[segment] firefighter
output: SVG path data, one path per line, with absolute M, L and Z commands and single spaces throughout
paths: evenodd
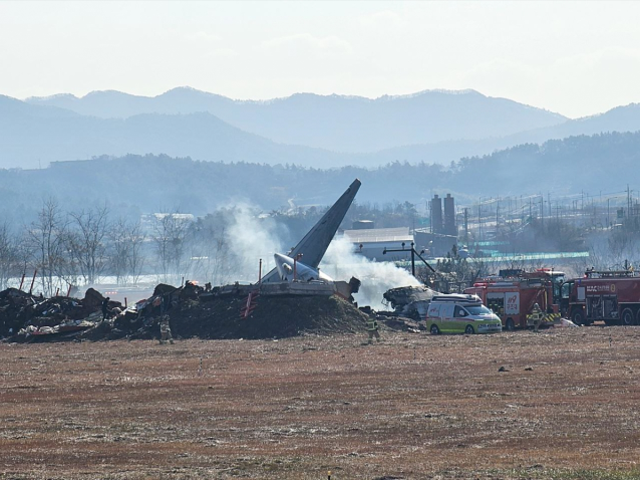
M 109 312 L 109 305 L 110 297 L 106 297 L 103 301 L 101 305 L 102 314 L 103 316 L 102 321 L 106 320 L 107 317 Z
M 368 344 L 371 344 L 374 337 L 376 338 L 377 342 L 379 342 L 380 341 L 379 328 L 377 321 L 374 317 L 369 317 L 368 322 L 367 320 L 368 338 Z
M 529 318 L 533 321 L 534 331 L 534 332 L 538 332 L 539 327 L 543 319 L 544 315 L 541 309 L 540 308 L 538 303 L 534 303 L 532 310 L 532 312 L 529 316 Z
M 171 345 L 174 343 L 170 326 L 169 322 L 170 318 L 169 315 L 162 315 L 160 323 L 160 331 L 161 337 L 159 341 L 160 344 L 164 344 L 168 341 Z

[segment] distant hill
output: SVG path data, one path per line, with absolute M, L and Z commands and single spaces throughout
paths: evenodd
M 561 124 L 549 127 L 541 128 L 508 136 L 502 139 L 512 145 L 524 143 L 540 143 L 552 139 L 560 139 L 577 135 L 590 135 L 609 132 L 631 132 L 640 131 L 640 104 L 633 103 L 625 106 L 620 106 L 600 114 L 567 121 Z
M 138 115 L 124 119 L 105 119 L 80 115 L 62 108 L 30 104 L 0 95 L 0 168 L 46 166 L 49 161 L 72 160 L 103 155 L 121 156 L 128 154 L 165 154 L 178 157 L 187 156 L 202 160 L 232 162 L 241 161 L 274 164 L 294 163 L 305 166 L 320 165 L 331 167 L 343 165 L 348 160 L 337 154 L 307 147 L 282 145 L 231 126 L 209 113 L 196 113 L 184 115 L 164 115 L 152 114 Z
M 626 106 L 621 106 L 597 115 L 566 121 L 560 124 L 496 138 L 489 138 L 474 140 L 464 140 L 440 142 L 432 144 L 425 144 L 407 145 L 384 150 L 372 154 L 367 163 L 373 165 L 382 165 L 391 161 L 426 162 L 434 162 L 446 165 L 461 158 L 487 155 L 500 150 L 508 149 L 515 146 L 532 143 L 541 144 L 549 140 L 559 140 L 573 136 L 592 135 L 614 132 L 635 132 L 640 131 L 640 104 L 634 103 Z
M 267 211 L 290 205 L 330 205 L 357 176 L 363 183 L 355 202 L 376 204 L 393 210 L 393 202 L 409 202 L 424 206 L 434 193 L 452 193 L 459 204 L 477 202 L 478 197 L 498 197 L 549 194 L 553 197 L 587 194 L 622 192 L 629 185 L 634 193 L 640 190 L 640 133 L 610 133 L 548 141 L 541 145 L 529 144 L 514 147 L 481 157 L 465 158 L 448 168 L 439 165 L 396 163 L 373 169 L 350 166 L 331 170 L 316 168 L 248 163 L 199 162 L 190 159 L 151 155 L 141 156 L 129 155 L 121 157 L 53 163 L 51 167 L 33 170 L 0 170 L 0 216 L 18 222 L 33 214 L 44 198 L 54 195 L 67 210 L 79 209 L 93 203 L 109 202 L 114 211 L 135 216 L 141 213 L 176 210 L 201 215 L 221 206 L 247 202 Z
M 563 116 L 506 99 L 488 97 L 472 90 L 460 91 L 426 91 L 404 96 L 384 96 L 376 99 L 335 95 L 326 96 L 304 93 L 267 101 L 235 101 L 225 97 L 188 88 L 177 88 L 155 97 L 136 96 L 114 91 L 93 92 L 81 98 L 66 94 L 26 100 L 31 104 L 54 106 L 70 110 L 80 114 L 102 118 L 125 118 L 142 114 L 186 114 L 207 112 L 236 127 L 280 143 L 313 147 L 342 152 L 369 153 L 406 145 L 436 143 L 445 141 L 476 140 L 492 137 L 501 137 L 515 133 L 559 124 L 567 120 Z
M 637 167 L 640 162 L 640 132 L 611 133 L 573 136 L 558 140 L 550 140 L 540 144 L 525 144 L 498 151 L 486 156 L 465 158 L 458 162 L 452 172 L 456 187 L 464 190 L 475 189 L 482 191 L 493 189 L 495 195 L 531 193 L 551 193 L 551 195 L 575 195 L 586 192 L 591 194 L 621 191 L 629 184 L 634 188 L 640 187 L 640 171 Z
M 151 154 L 193 158 L 197 160 L 278 164 L 294 164 L 305 167 L 334 168 L 349 165 L 372 168 L 394 162 L 450 164 L 464 157 L 477 157 L 519 145 L 579 135 L 640 130 L 640 105 L 634 104 L 613 109 L 600 115 L 572 120 L 506 100 L 486 97 L 476 92 L 426 92 L 406 97 L 384 97 L 374 100 L 357 97 L 323 96 L 303 94 L 267 102 L 237 102 L 221 96 L 180 87 L 154 98 L 128 95 L 117 92 L 95 92 L 80 99 L 68 94 L 26 101 L 0 96 L 0 168 L 45 166 L 51 161 L 80 159 L 104 155 Z M 352 148 L 366 144 L 363 150 L 352 153 L 305 146 L 305 144 L 352 142 Z M 557 123 L 524 131 L 518 130 L 537 121 Z M 244 130 L 211 113 L 206 109 L 218 111 L 231 122 L 244 123 Z M 458 131 L 456 139 L 427 142 L 423 139 L 443 138 Z M 509 124 L 507 118 L 526 118 L 530 120 Z M 389 144 L 397 145 L 372 151 L 373 145 Z M 262 129 L 269 138 L 249 132 Z M 295 141 L 289 144 L 280 142 L 287 138 Z M 502 135 L 486 136 L 498 130 Z M 425 141 L 412 141 L 419 137 Z

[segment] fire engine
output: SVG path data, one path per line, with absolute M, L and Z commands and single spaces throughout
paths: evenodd
M 525 272 L 521 270 L 502 270 L 499 275 L 480 279 L 471 287 L 464 290 L 465 293 L 478 295 L 486 306 L 493 310 L 501 319 L 505 329 L 511 331 L 517 328 L 527 328 L 533 326 L 533 322 L 528 317 L 536 303 L 545 315 L 542 325 L 549 325 L 560 321 L 559 304 L 555 301 L 560 295 L 560 286 L 565 275 L 561 272 L 555 272 L 549 269 L 541 269 L 534 272 Z
M 598 320 L 602 320 L 608 325 L 620 324 L 625 325 L 631 325 L 640 324 L 640 277 L 631 271 L 597 271 L 591 270 L 586 272 L 584 277 L 568 280 L 562 285 L 561 298 L 561 311 L 571 319 L 575 324 L 589 325 Z

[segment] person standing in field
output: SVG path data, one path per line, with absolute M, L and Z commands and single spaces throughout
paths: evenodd
M 534 332 L 538 332 L 539 328 L 540 325 L 543 319 L 544 315 L 541 309 L 540 308 L 538 303 L 535 303 L 532 308 L 532 312 L 529 316 L 529 317 L 533 322 Z
M 375 337 L 378 343 L 380 340 L 379 327 L 377 321 L 374 317 L 369 317 L 367 322 L 368 338 L 368 344 L 371 344 L 374 337 Z
M 168 341 L 171 345 L 174 343 L 170 326 L 169 322 L 170 318 L 169 315 L 164 314 L 161 318 L 160 323 L 160 334 L 161 336 L 159 342 L 160 344 L 164 344 Z
M 101 306 L 102 310 L 103 317 L 102 320 L 105 321 L 109 312 L 109 305 L 110 297 L 106 297 L 103 301 Z

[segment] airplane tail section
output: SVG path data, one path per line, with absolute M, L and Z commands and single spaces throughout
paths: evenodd
M 301 260 L 304 264 L 316 270 L 321 261 L 354 199 L 361 185 L 360 181 L 356 179 L 343 194 L 325 214 L 303 238 L 287 256 L 294 258 L 301 253 Z M 280 280 L 277 270 L 273 269 L 264 276 L 261 282 L 276 282 Z

